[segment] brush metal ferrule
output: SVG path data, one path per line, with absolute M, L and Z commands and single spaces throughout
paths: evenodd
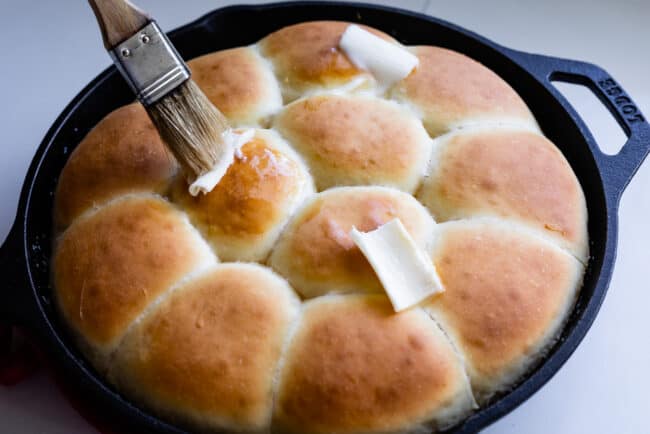
M 148 106 L 156 102 L 190 78 L 190 73 L 185 63 L 167 37 L 155 22 L 151 22 L 131 37 L 116 46 L 109 52 L 118 69 L 143 105 Z

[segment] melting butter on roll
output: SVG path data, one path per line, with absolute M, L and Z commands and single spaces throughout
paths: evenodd
M 406 48 L 387 41 L 356 25 L 350 25 L 346 29 L 340 40 L 339 46 L 355 66 L 369 71 L 373 76 L 382 90 L 389 88 L 396 82 L 403 79 L 409 75 L 419 62 L 418 58 L 409 52 Z
M 347 433 L 422 433 L 444 428 L 469 414 L 475 405 L 462 362 L 435 322 L 422 309 L 413 309 L 396 315 L 388 299 L 382 295 L 324 296 L 307 303 L 295 334 L 290 343 L 281 369 L 272 429 L 276 432 L 308 434 Z
M 268 262 L 270 266 L 287 278 L 294 288 L 303 296 L 309 298 L 332 292 L 383 292 L 382 286 L 370 264 L 351 238 L 349 234 L 353 226 L 364 233 L 370 231 L 398 217 L 419 248 L 427 248 L 431 241 L 435 223 L 425 208 L 410 195 L 397 190 L 383 187 L 342 187 L 321 192 L 303 206 L 292 219 L 272 252 Z
M 426 299 L 444 290 L 433 264 L 424 250 L 420 249 L 398 218 L 388 222 L 369 232 L 362 232 L 353 227 L 349 234 L 354 243 L 359 248 L 374 270 L 392 304 L 395 311 L 399 312 L 412 307 Z
M 108 376 L 122 390 L 159 414 L 203 432 L 267 432 L 271 417 L 273 383 L 288 328 L 299 311 L 299 300 L 285 281 L 266 268 L 252 264 L 222 264 L 186 283 L 160 304 L 129 332 L 116 354 Z
M 577 292 L 581 286 L 584 268 L 579 261 L 553 244 L 538 237 L 524 226 L 516 225 L 492 218 L 463 220 L 438 224 L 432 257 L 445 288 L 445 292 L 434 298 L 426 305 L 464 356 L 474 391 L 480 403 L 484 402 L 494 393 L 506 390 L 539 360 L 554 342 L 575 302 Z
M 272 61 L 286 101 L 291 101 L 305 94 L 327 89 L 333 89 L 347 86 L 348 90 L 373 88 L 374 80 L 370 72 L 356 66 L 339 47 L 341 37 L 351 23 L 336 21 L 312 21 L 285 27 L 267 36 L 259 42 L 261 53 Z M 376 29 L 364 26 L 359 27 L 392 43 L 397 43 L 390 36 Z
M 571 252 L 581 261 L 586 263 L 588 255 L 587 211 L 584 193 L 572 169 L 562 154 L 553 143 L 541 135 L 527 131 L 484 127 L 447 135 L 436 141 L 430 172 L 416 196 L 430 210 L 437 221 L 443 221 L 473 216 L 492 215 L 516 220 L 530 225 Z
M 302 160 L 277 133 L 267 130 L 255 130 L 255 135 L 250 141 L 242 146 L 225 175 L 211 192 L 193 197 L 188 191 L 185 178 L 179 175 L 172 189 L 172 199 L 186 210 L 191 220 L 211 244 L 221 259 L 227 261 L 259 261 L 265 259 L 287 221 L 299 205 L 314 192 L 313 182 Z
M 178 169 L 178 164 L 162 142 L 158 133 L 143 107 L 138 102 L 117 109 L 109 114 L 94 127 L 71 154 L 60 176 L 55 197 L 54 218 L 57 229 L 64 229 L 77 217 L 85 211 L 92 209 L 113 198 L 124 194 L 144 192 L 165 193 Z
M 419 46 L 411 48 L 419 60 L 419 64 L 411 74 L 396 85 L 391 93 L 392 97 L 410 105 L 422 115 L 424 124 L 431 136 L 437 136 L 454 128 L 479 123 L 500 123 L 525 125 L 532 129 L 538 129 L 536 121 L 524 102 L 508 84 L 495 73 L 478 62 L 460 53 L 439 47 L 429 46 Z
M 267 61 L 260 57 L 252 47 L 240 47 L 207 54 L 191 60 L 188 63 L 193 79 L 213 104 L 228 118 L 232 125 L 257 125 L 264 124 L 268 116 L 279 109 L 282 105 L 282 100 L 278 84 Z
M 84 337 L 82 347 L 101 370 L 108 362 L 107 358 L 132 322 L 153 302 L 183 278 L 217 262 L 208 246 L 190 225 L 185 216 L 162 199 L 149 195 L 125 196 L 111 202 L 94 213 L 79 219 L 67 229 L 57 241 L 53 258 L 53 281 L 56 287 L 55 300 L 63 318 L 74 334 Z
M 305 159 L 310 168 L 319 191 L 335 186 L 348 185 L 385 185 L 412 192 L 417 188 L 425 172 L 431 149 L 431 141 L 420 121 L 407 110 L 395 103 L 378 98 L 335 95 L 320 95 L 297 101 L 287 106 L 276 118 L 274 126 Z

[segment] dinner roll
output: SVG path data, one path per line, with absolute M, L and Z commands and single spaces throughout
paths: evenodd
M 74 333 L 83 337 L 88 355 L 103 368 L 104 359 L 117 344 L 130 324 L 158 297 L 187 275 L 217 262 L 206 244 L 189 224 L 186 217 L 160 198 L 148 195 L 123 197 L 78 220 L 65 231 L 57 242 L 54 250 L 53 265 L 56 303 L 65 321 Z
M 213 104 L 235 125 L 256 125 L 267 122 L 265 118 L 283 106 L 279 86 L 271 70 L 271 66 L 250 47 L 240 47 L 211 53 L 191 60 L 188 63 L 193 79 Z
M 572 256 L 545 240 L 537 237 L 525 227 L 490 218 L 464 220 L 444 223 L 437 226 L 432 257 L 446 291 L 430 301 L 427 307 L 463 354 L 474 391 L 479 402 L 483 402 L 494 393 L 506 390 L 541 357 L 554 342 L 573 305 L 582 280 L 584 266 Z
M 267 36 L 259 42 L 261 53 L 272 61 L 286 101 L 291 101 L 307 93 L 346 86 L 346 90 L 365 89 L 374 86 L 374 79 L 370 73 L 356 67 L 339 47 L 340 38 L 350 23 L 337 21 L 312 21 L 285 27 Z M 361 25 L 362 28 L 388 41 L 395 42 L 390 36 L 376 29 Z
M 480 215 L 493 215 L 515 219 L 530 225 L 572 252 L 579 260 L 586 262 L 588 255 L 587 212 L 585 198 L 580 185 L 568 162 L 554 144 L 541 135 L 523 130 L 483 128 L 468 132 L 459 132 L 440 138 L 436 144 L 429 175 L 416 195 L 421 202 L 428 207 L 437 221 L 442 221 Z
M 117 109 L 100 121 L 80 143 L 70 156 L 60 176 L 55 197 L 54 219 L 58 229 L 64 229 L 81 213 L 119 195 L 140 192 L 165 193 L 178 167 L 174 158 L 164 145 L 143 107 L 138 102 Z
M 370 432 L 395 433 L 431 432 L 432 427 L 443 428 L 466 416 L 473 408 L 474 400 L 460 359 L 440 329 L 425 312 L 416 308 L 396 315 L 385 295 L 349 295 L 323 297 L 309 302 L 305 307 L 300 323 L 287 351 L 280 376 L 273 426 L 276 432 L 309 434 L 324 433 L 366 433 Z
M 262 266 L 250 264 L 222 264 L 186 283 L 160 304 L 129 332 L 116 354 L 109 375 L 119 388 L 168 419 L 183 423 L 200 431 L 227 430 L 231 432 L 268 432 L 272 408 L 272 386 L 287 329 L 299 311 L 299 300 L 284 280 Z
M 254 138 L 243 145 L 235 160 L 217 186 L 210 193 L 190 196 L 185 178 L 180 175 L 172 190 L 172 198 L 187 211 L 192 222 L 198 227 L 222 260 L 231 261 L 260 261 L 265 259 L 289 217 L 302 202 L 314 192 L 313 181 L 300 157 L 275 132 L 268 130 L 256 130 Z
M 379 98 L 336 95 L 320 95 L 297 101 L 286 107 L 278 116 L 274 125 L 304 157 L 311 170 L 319 191 L 335 186 L 348 185 L 382 185 L 394 187 L 412 193 L 419 184 L 425 171 L 431 148 L 431 141 L 419 120 L 407 110 L 394 103 Z
M 410 195 L 393 189 L 381 187 L 341 187 L 320 193 L 301 208 L 291 220 L 270 256 L 269 265 L 285 277 L 302 296 L 309 298 L 332 292 L 384 292 L 373 269 L 348 234 L 353 226 L 364 232 L 373 230 L 392 219 L 399 218 L 418 245 L 424 249 L 428 246 L 433 235 L 434 222 L 425 208 Z
M 493 122 L 524 125 L 537 130 L 537 123 L 524 102 L 512 88 L 494 72 L 475 61 L 457 52 L 435 46 L 418 46 L 411 48 L 419 59 L 419 64 L 409 76 L 396 84 L 392 92 L 393 97 L 414 107 L 423 117 L 424 125 L 433 137 L 460 126 L 486 122 Z

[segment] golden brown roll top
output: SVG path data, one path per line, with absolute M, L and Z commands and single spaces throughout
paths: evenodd
M 424 311 L 415 308 L 396 315 L 387 298 L 382 295 L 349 295 L 323 297 L 307 303 L 298 327 L 285 356 L 280 376 L 273 425 L 274 431 L 305 434 L 328 433 L 361 433 L 378 432 L 385 433 L 430 432 L 427 427 L 444 427 L 467 415 L 473 408 L 474 401 L 461 361 L 439 328 Z
M 273 381 L 289 325 L 299 311 L 299 300 L 283 279 L 264 267 L 251 264 L 222 264 L 190 281 L 174 292 L 130 331 L 117 353 L 109 375 L 119 388 L 154 410 L 170 419 L 202 431 L 224 430 L 240 432 L 267 432 L 271 417 Z
M 374 85 L 374 79 L 367 71 L 357 68 L 347 57 L 339 47 L 340 38 L 350 23 L 337 21 L 312 21 L 285 27 L 267 36 L 259 42 L 261 53 L 272 61 L 286 101 L 290 101 L 310 92 L 346 86 L 353 88 L 368 88 Z M 383 32 L 364 26 L 360 26 L 366 30 L 389 41 L 394 42 L 392 38 Z
M 282 107 L 282 100 L 278 84 L 267 61 L 261 58 L 252 47 L 240 47 L 211 53 L 191 60 L 187 63 L 192 72 L 192 77 L 213 104 L 235 125 L 255 125 L 266 123 L 265 118 Z
M 297 101 L 286 107 L 276 118 L 274 126 L 294 147 L 305 159 L 311 170 L 319 191 L 335 186 L 350 185 L 382 185 L 394 187 L 412 193 L 419 184 L 425 171 L 431 148 L 431 141 L 419 120 L 408 111 L 395 103 L 377 98 L 336 95 L 320 95 Z
M 512 88 L 494 72 L 475 61 L 457 52 L 434 46 L 420 46 L 411 48 L 419 59 L 419 65 L 408 77 L 396 84 L 391 94 L 395 98 L 411 105 L 422 114 L 425 127 L 433 137 L 460 126 L 484 122 L 512 123 L 526 125 L 530 128 L 537 129 L 536 121 L 524 102 Z
M 146 192 L 165 193 L 178 167 L 174 158 L 161 141 L 158 133 L 143 107 L 138 102 L 117 109 L 108 115 L 94 127 L 71 154 L 61 174 L 56 191 L 54 216 L 57 229 L 64 229 L 78 216 L 85 211 L 119 195 L 131 193 Z
M 460 132 L 443 137 L 436 141 L 430 171 L 416 197 L 430 210 L 437 221 L 484 215 L 493 215 L 518 220 L 533 227 L 573 253 L 579 260 L 586 262 L 588 255 L 587 212 L 584 194 L 578 181 L 570 166 L 560 151 L 547 138 L 532 132 L 510 129 L 482 129 L 466 132 Z
M 177 179 L 172 190 L 172 198 L 188 212 L 191 220 L 211 244 L 221 259 L 227 261 L 260 261 L 265 259 L 289 217 L 302 202 L 314 192 L 313 182 L 306 167 L 297 154 L 274 131 L 257 129 L 252 140 L 243 145 L 223 178 L 212 191 L 204 195 L 190 196 L 186 180 L 181 176 Z
M 547 241 L 537 237 L 527 228 L 498 220 L 487 218 L 443 223 L 437 226 L 432 257 L 446 291 L 432 299 L 428 306 L 433 315 L 463 354 L 475 394 L 480 403 L 497 391 L 505 391 L 543 355 L 545 350 L 552 344 L 572 307 L 578 290 L 581 285 L 584 268 L 575 258 Z
M 114 201 L 90 215 L 80 218 L 64 232 L 56 244 L 53 259 L 53 278 L 56 289 L 55 298 L 64 319 L 74 333 L 84 339 L 90 358 L 97 358 L 96 363 L 103 364 L 103 359 L 115 346 L 131 323 L 154 301 L 185 276 L 215 263 L 216 259 L 206 244 L 191 226 L 184 215 L 171 207 L 166 201 L 153 196 L 141 195 L 134 197 L 125 197 Z
M 381 187 L 342 187 L 320 193 L 302 207 L 292 219 L 272 252 L 268 262 L 271 267 L 287 278 L 294 288 L 303 296 L 309 298 L 332 292 L 383 292 L 381 284 L 369 263 L 348 235 L 353 225 L 360 231 L 370 231 L 395 218 L 399 218 L 415 241 L 424 249 L 428 246 L 432 238 L 434 223 L 426 209 L 411 196 L 397 190 Z

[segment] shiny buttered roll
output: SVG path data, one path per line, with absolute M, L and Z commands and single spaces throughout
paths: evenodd
M 342 34 L 350 23 L 335 21 L 315 21 L 288 26 L 270 34 L 259 42 L 260 52 L 272 61 L 286 101 L 291 101 L 307 93 L 339 88 L 344 91 L 373 88 L 376 82 L 370 73 L 355 66 L 340 48 L 339 44 Z M 378 30 L 365 26 L 360 27 L 388 41 L 395 42 L 390 36 Z
M 180 175 L 172 190 L 172 199 L 186 210 L 191 220 L 211 244 L 221 259 L 225 261 L 261 261 L 265 259 L 287 221 L 299 205 L 314 192 L 313 181 L 301 159 L 276 132 L 268 130 L 256 130 L 254 137 L 239 150 L 233 163 L 217 186 L 209 194 L 189 195 L 186 178 Z
M 453 129 L 469 125 L 487 123 L 497 123 L 523 125 L 536 130 L 538 125 L 524 102 L 512 88 L 494 72 L 472 59 L 454 51 L 438 47 L 428 46 L 419 46 L 411 48 L 419 60 L 419 65 L 410 75 L 395 85 L 391 95 L 398 100 L 412 106 L 422 116 L 424 125 L 433 137 Z
M 193 59 L 188 63 L 193 79 L 213 104 L 235 125 L 263 125 L 266 121 L 267 117 L 282 107 L 282 99 L 279 86 L 272 72 L 270 63 L 259 55 L 253 47 L 242 47 L 215 52 Z
M 168 202 L 151 195 L 124 196 L 76 221 L 58 239 L 54 248 L 53 265 L 56 302 L 72 332 L 83 339 L 88 355 L 103 366 L 109 361 L 105 359 L 116 346 L 129 326 L 155 300 L 170 289 L 187 275 L 205 268 L 217 261 L 205 242 L 189 223 L 186 216 L 173 208 Z
M 485 215 L 494 215 L 528 224 L 570 251 L 581 261 L 586 262 L 588 257 L 587 212 L 584 194 L 578 180 L 561 152 L 546 137 L 524 130 L 484 128 L 450 134 L 436 141 L 430 171 L 416 197 L 430 210 L 437 221 L 441 221 Z
M 461 360 L 439 327 L 423 310 L 417 308 L 396 315 L 388 299 L 382 295 L 347 295 L 323 297 L 306 303 L 301 320 L 287 350 L 280 375 L 273 424 L 274 431 L 299 434 L 354 433 L 382 432 L 391 433 L 431 432 L 431 428 L 445 428 L 467 415 L 474 408 L 474 400 Z
M 383 292 L 382 287 L 373 269 L 348 234 L 354 225 L 361 232 L 370 231 L 398 217 L 421 249 L 430 246 L 435 223 L 425 208 L 410 195 L 397 190 L 381 187 L 341 187 L 318 194 L 297 212 L 272 252 L 268 262 L 271 267 L 287 278 L 294 288 L 304 297 L 310 298 L 333 292 L 345 293 L 362 292 Z
M 395 103 L 378 98 L 335 95 L 320 95 L 297 101 L 287 106 L 276 118 L 274 126 L 304 157 L 311 170 L 319 191 L 336 186 L 359 185 L 381 185 L 394 187 L 412 193 L 419 185 L 425 172 L 431 149 L 431 141 L 420 121 L 407 110 Z
M 251 264 L 223 264 L 215 267 L 184 284 L 163 301 L 130 330 L 114 357 L 109 376 L 117 386 L 159 413 L 203 432 L 207 430 L 226 430 L 230 432 L 262 432 L 269 425 L 271 417 L 274 379 L 289 327 L 299 312 L 300 301 L 285 281 L 266 268 Z
M 162 142 L 158 133 L 143 107 L 138 103 L 119 108 L 108 115 L 94 127 L 71 154 L 62 172 L 56 189 L 54 218 L 57 229 L 63 229 L 82 213 L 120 195 L 142 192 L 165 193 L 178 169 L 178 164 Z
M 237 130 L 252 137 L 235 150 L 233 161 L 218 184 L 208 194 L 189 195 L 187 179 L 139 103 L 118 108 L 99 122 L 73 150 L 61 174 L 54 198 L 54 238 L 51 271 L 54 303 L 64 324 L 90 363 L 123 398 L 159 418 L 189 432 L 271 434 L 420 434 L 452 430 L 478 407 L 510 390 L 540 362 L 558 338 L 578 295 L 588 257 L 587 209 L 580 183 L 562 153 L 541 132 L 525 103 L 505 81 L 481 64 L 457 52 L 434 46 L 406 47 L 379 30 L 333 21 L 314 21 L 284 27 L 254 44 L 210 53 L 189 61 L 194 80 Z M 388 258 L 403 266 L 408 255 L 440 279 L 443 290 L 397 313 L 366 253 L 386 282 Z M 390 227 L 406 229 L 384 246 L 366 242 L 362 252 L 349 234 L 354 227 L 357 241 L 378 235 L 363 235 L 399 218 Z M 395 273 L 402 295 L 424 289 Z
M 526 227 L 495 219 L 486 218 L 443 223 L 437 226 L 432 258 L 446 291 L 430 301 L 427 307 L 463 355 L 476 397 L 481 403 L 495 393 L 506 390 L 543 356 L 545 351 L 553 344 L 574 303 L 578 291 L 582 283 L 583 265 L 570 254 L 536 235 Z

